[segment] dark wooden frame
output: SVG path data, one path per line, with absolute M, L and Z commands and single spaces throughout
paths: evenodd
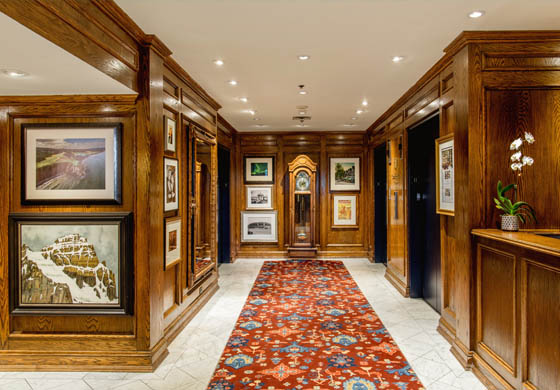
M 21 138 L 21 153 L 22 157 L 21 168 L 21 181 L 22 185 L 21 196 L 21 202 L 25 205 L 54 205 L 77 204 L 122 204 L 122 123 L 110 123 L 100 122 L 98 123 L 28 123 L 22 125 Z M 113 199 L 94 199 L 90 198 L 80 199 L 27 199 L 27 180 L 26 176 L 27 162 L 27 130 L 34 128 L 66 129 L 73 128 L 81 128 L 85 129 L 92 128 L 113 128 L 114 132 L 114 139 L 117 145 L 115 150 L 114 185 L 114 195 Z
M 361 183 L 362 167 L 362 159 L 359 155 L 358 157 L 352 156 L 340 155 L 342 156 L 332 156 L 332 154 L 329 158 L 329 163 L 327 168 L 328 170 L 328 190 L 330 193 L 347 192 L 360 192 L 362 187 Z M 333 159 L 341 159 L 344 158 L 357 158 L 358 162 L 357 166 L 359 170 L 357 177 L 358 183 L 357 189 L 332 189 L 332 184 L 333 178 L 331 174 L 331 165 Z
M 275 183 L 275 156 L 269 155 L 243 155 L 243 180 L 244 184 L 248 185 L 257 184 L 269 184 L 271 185 Z M 247 170 L 246 166 L 248 158 L 271 158 L 272 171 L 271 173 L 272 181 L 247 181 Z
M 9 261 L 10 289 L 10 313 L 15 314 L 46 315 L 127 315 L 133 314 L 133 301 L 134 295 L 133 280 L 134 267 L 133 260 L 133 214 L 128 212 L 110 213 L 10 213 L 9 218 L 9 249 L 10 257 Z M 28 305 L 22 306 L 19 301 L 20 277 L 19 263 L 20 259 L 20 241 L 19 226 L 26 223 L 35 225 L 60 224 L 83 225 L 83 224 L 100 225 L 111 222 L 116 222 L 119 226 L 119 304 L 110 306 L 79 304 Z
M 177 213 L 181 206 L 180 193 L 181 189 L 180 180 L 180 164 L 178 159 L 170 157 L 164 157 L 163 166 L 163 206 L 163 210 L 165 214 L 170 213 Z M 177 194 L 177 207 L 172 209 L 166 210 L 167 201 L 166 197 L 167 191 L 167 185 L 166 164 L 166 160 L 171 160 L 176 162 L 177 171 L 176 174 L 176 183 L 175 185 Z
M 177 125 L 177 120 L 168 116 L 164 116 L 164 152 L 166 153 L 173 154 L 173 155 L 177 153 L 178 138 Z M 167 129 L 169 121 L 173 121 L 175 125 L 174 132 L 174 141 L 175 141 L 174 145 L 175 149 L 174 150 L 170 149 L 168 149 L 167 134 Z

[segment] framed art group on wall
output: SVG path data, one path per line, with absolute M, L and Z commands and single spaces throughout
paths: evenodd
M 275 171 L 274 161 L 275 163 L 275 156 L 244 156 L 244 175 L 246 206 L 246 211 L 241 211 L 241 242 L 245 243 L 254 242 L 254 243 L 261 242 L 266 243 L 277 242 L 277 211 L 273 210 L 273 187 Z

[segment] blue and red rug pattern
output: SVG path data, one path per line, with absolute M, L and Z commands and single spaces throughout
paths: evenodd
M 350 390 L 420 390 L 424 387 L 341 261 L 294 260 L 278 262 L 265 261 L 208 386 L 209 390 L 260 389 L 329 390 L 333 389 Z

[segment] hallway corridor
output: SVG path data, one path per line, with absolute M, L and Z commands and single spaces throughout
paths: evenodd
M 259 260 L 240 259 L 233 264 L 221 264 L 220 269 L 220 289 L 172 343 L 169 348 L 170 354 L 154 373 L 89 373 L 85 372 L 63 373 L 35 372 L 0 372 L 0 390 L 36 389 L 47 390 L 103 390 L 107 389 L 130 390 L 200 390 L 205 389 L 263 262 Z M 364 259 L 350 259 L 343 262 L 411 364 L 427 390 L 483 390 L 484 388 L 471 372 L 465 372 L 449 351 L 449 345 L 436 331 L 439 316 L 423 300 L 403 298 L 384 277 L 385 267 L 379 264 L 373 264 Z

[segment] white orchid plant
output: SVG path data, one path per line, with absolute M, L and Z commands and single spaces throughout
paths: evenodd
M 532 144 L 536 141 L 534 137 L 530 132 L 525 132 L 523 139 L 521 136 L 513 141 L 510 146 L 510 150 L 514 151 L 510 158 L 511 165 L 510 166 L 514 172 L 518 171 L 518 175 L 521 175 L 522 168 L 525 166 L 530 166 L 534 164 L 534 159 L 528 156 L 523 154 L 522 149 L 523 143 Z
M 535 210 L 527 203 L 522 201 L 516 202 L 518 184 L 511 184 L 504 187 L 500 181 L 498 181 L 497 188 L 497 196 L 494 200 L 496 207 L 507 215 L 515 216 L 519 218 L 521 222 L 525 222 L 529 219 L 536 221 Z M 523 167 L 533 165 L 535 159 L 525 154 L 521 147 L 525 144 L 533 144 L 535 140 L 534 136 L 528 132 L 524 132 L 524 137 L 520 137 L 514 140 L 510 145 L 510 150 L 515 152 L 510 156 L 511 168 L 520 177 Z M 504 194 L 513 188 L 514 191 L 514 203 Z

